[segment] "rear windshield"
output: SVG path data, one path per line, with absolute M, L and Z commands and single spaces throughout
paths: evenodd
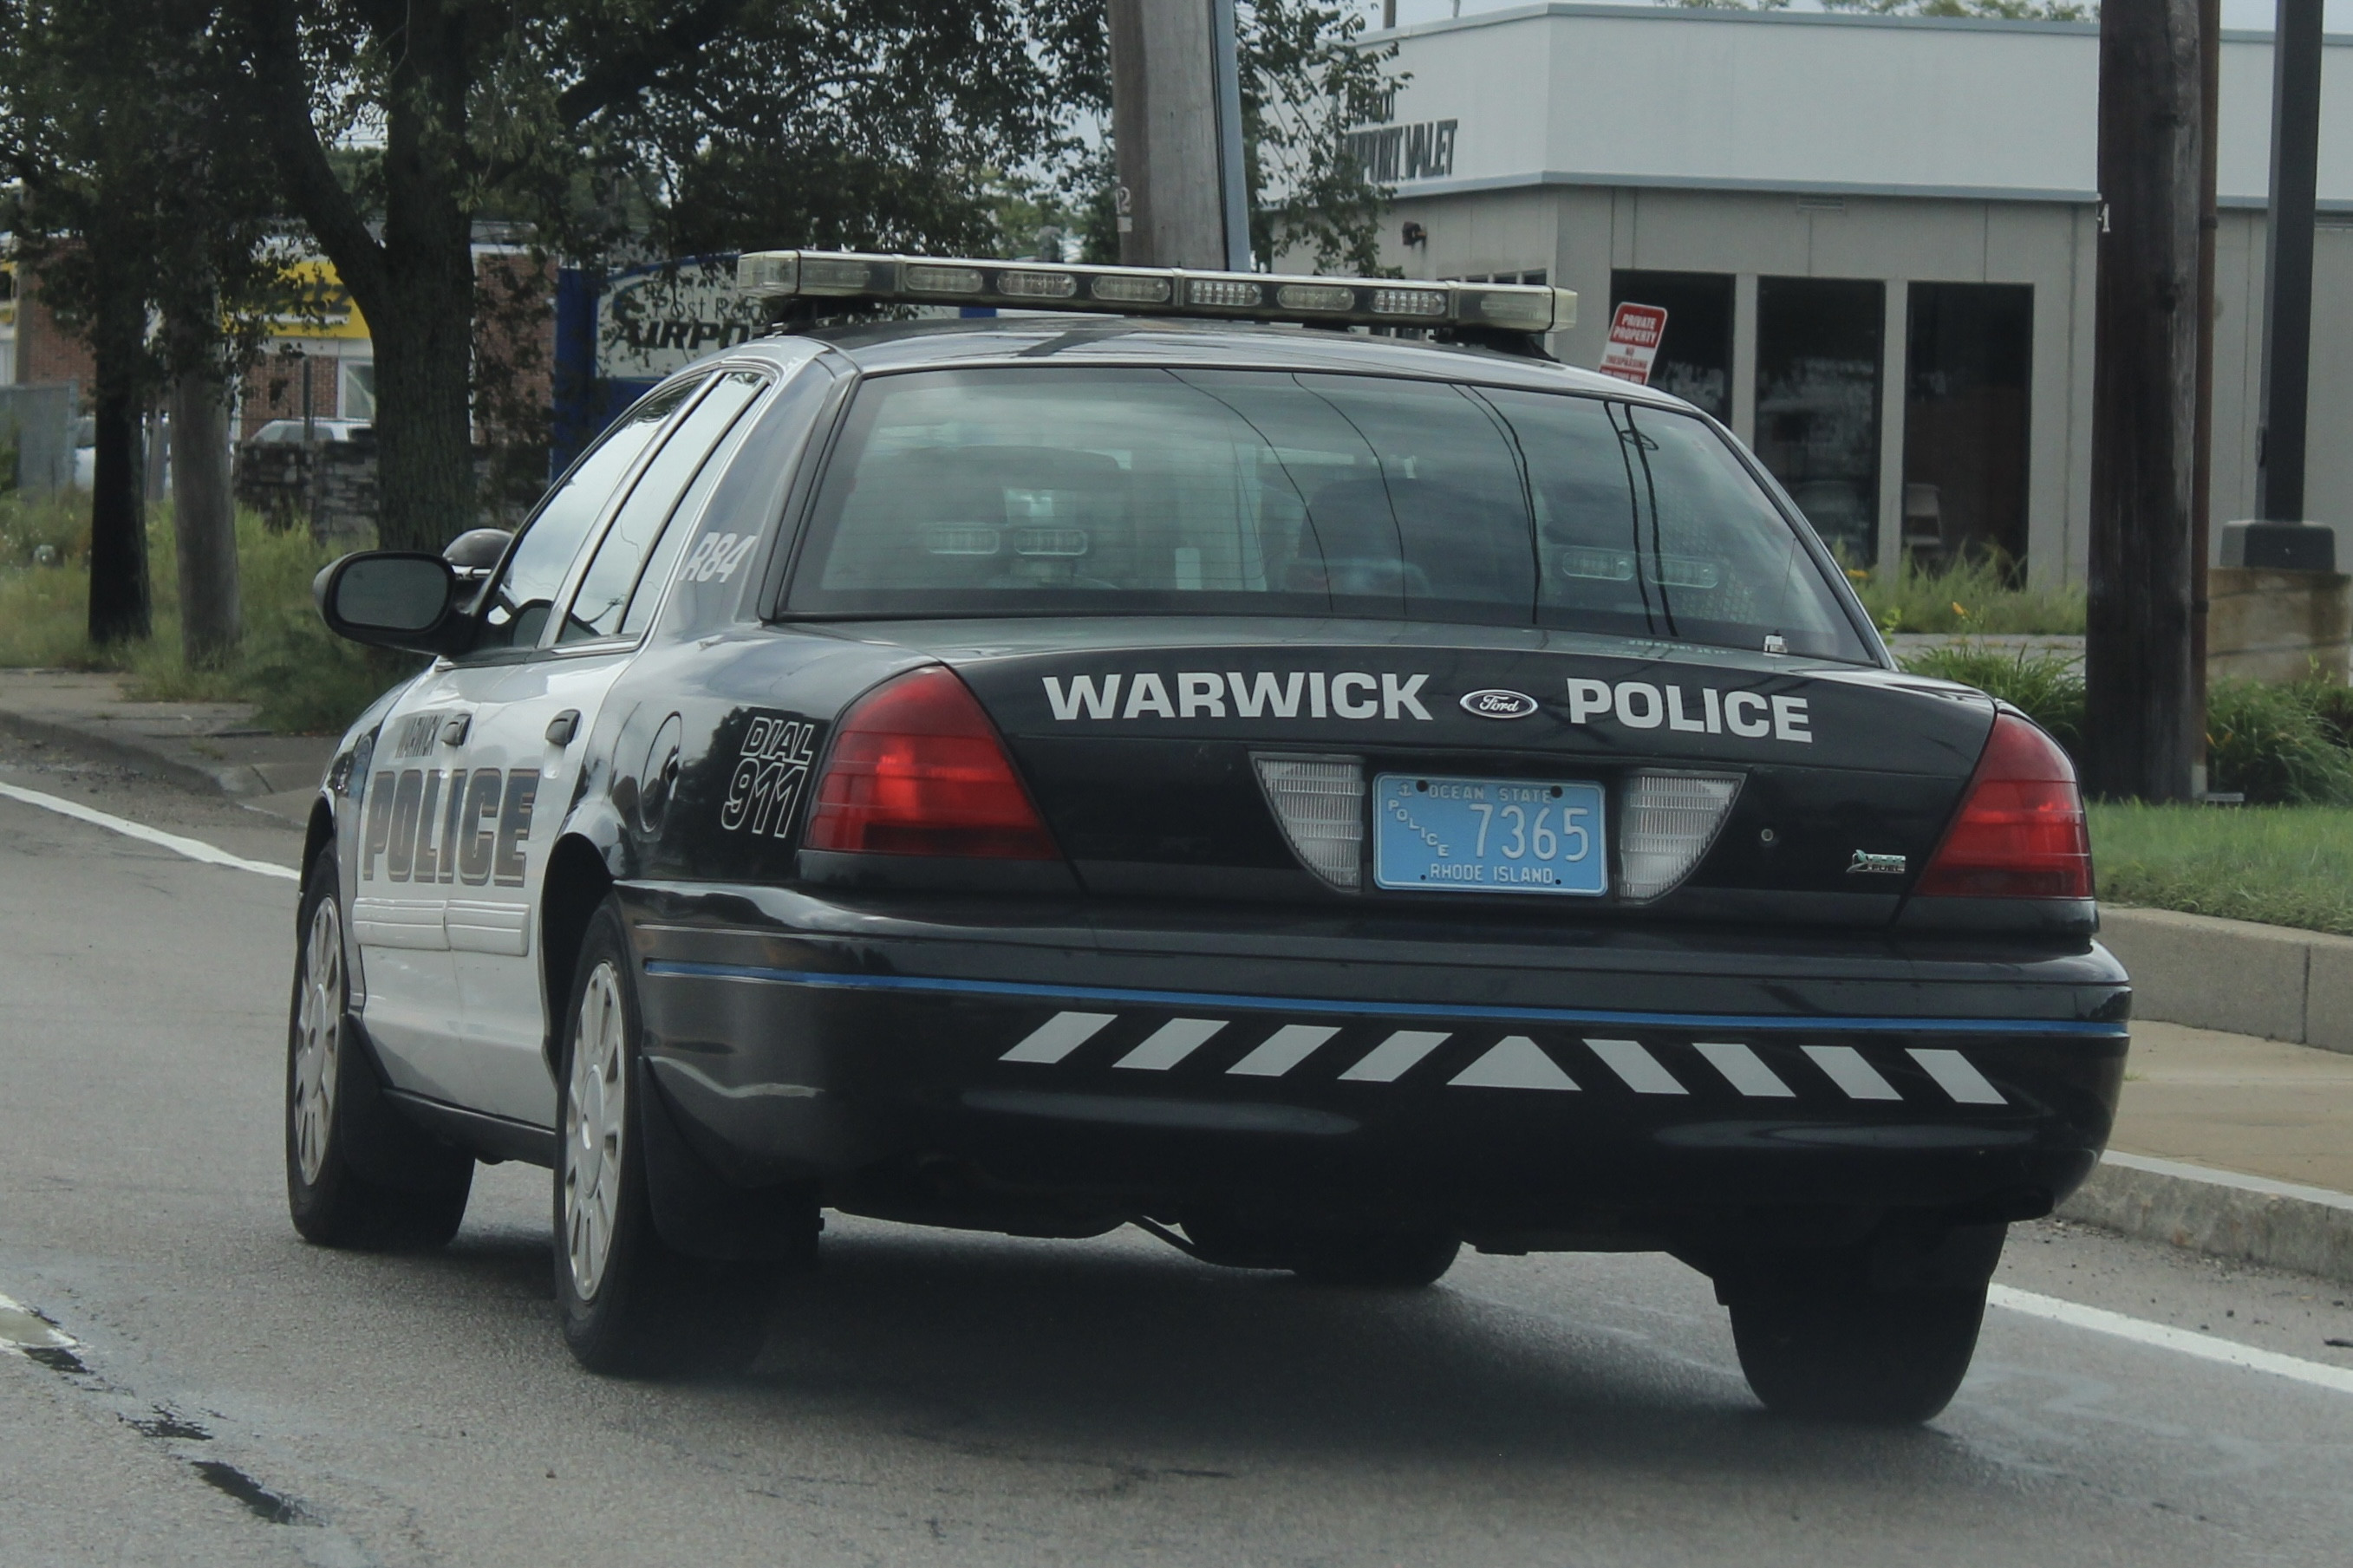
M 872 378 L 859 392 L 818 495 L 811 532 L 787 598 L 789 611 L 899 615 L 1166 613 L 1324 616 L 1562 627 L 1757 649 L 1778 636 L 1789 652 L 1868 662 L 1870 656 L 1810 552 L 1721 438 L 1699 418 L 1607 399 L 1384 377 L 1226 371 L 1040 367 L 904 374 Z

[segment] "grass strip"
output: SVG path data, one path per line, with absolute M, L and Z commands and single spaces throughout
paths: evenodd
M 2353 808 L 2309 805 L 2252 806 L 2233 809 L 2207 806 L 2095 804 L 2088 807 L 2098 895 L 2103 900 L 2353 936 Z

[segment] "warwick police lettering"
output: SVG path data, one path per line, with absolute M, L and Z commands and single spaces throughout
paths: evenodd
M 503 774 L 496 769 L 439 771 L 414 769 L 378 772 L 370 784 L 361 879 L 375 880 L 380 855 L 385 879 L 399 882 L 522 885 L 526 877 L 523 847 L 528 838 L 540 774 L 534 768 Z
M 1147 670 L 1133 675 L 1072 676 L 1067 683 L 1056 677 L 1042 678 L 1049 705 L 1056 721 L 1225 718 L 1243 718 L 1374 720 L 1431 720 L 1419 695 L 1430 676 L 1353 671 L 1228 672 L 1183 671 L 1167 678 Z
M 1662 727 L 1673 731 L 1811 744 L 1807 699 L 1741 690 L 1725 693 L 1714 688 L 1696 688 L 1694 698 L 1683 686 L 1633 681 L 1608 682 L 1592 678 L 1567 678 L 1570 723 L 1581 725 L 1609 717 L 1629 729 L 1651 730 Z

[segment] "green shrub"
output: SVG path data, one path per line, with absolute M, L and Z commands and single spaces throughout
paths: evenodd
M 1907 556 L 1894 568 L 1872 571 L 1851 568 L 1848 574 L 1871 616 L 1883 633 L 1943 633 L 2080 635 L 2085 626 L 2085 600 L 2082 588 L 2037 589 L 2017 586 L 2013 566 L 2000 555 L 1968 555 L 1932 568 L 1922 568 Z
M 2021 648 L 2013 651 L 1965 642 L 1916 651 L 1901 661 L 1905 670 L 1971 685 L 2022 710 L 2073 756 L 2080 753 L 2085 711 L 2084 681 L 2064 657 Z
M 2235 679 L 2216 684 L 2209 691 L 2207 726 L 2210 789 L 2243 793 L 2251 805 L 2353 805 L 2353 753 L 2337 738 L 2340 731 L 2324 711 L 2323 702 L 2337 703 L 2331 689 L 2316 682 L 2274 685 Z
M 189 668 L 181 651 L 174 546 L 168 504 L 150 507 L 148 544 L 153 611 L 153 637 L 137 644 L 95 648 L 86 638 L 88 498 L 77 495 L 32 505 L 0 496 L 0 666 L 117 669 L 127 672 L 126 690 L 136 700 L 254 701 L 259 722 L 287 733 L 337 731 L 413 664 L 380 658 L 328 633 L 312 605 L 309 585 L 319 568 L 338 552 L 315 544 L 306 531 L 270 531 L 258 513 L 239 512 L 237 529 L 244 637 L 235 656 L 218 668 Z M 29 565 L 43 542 L 58 547 L 58 565 Z

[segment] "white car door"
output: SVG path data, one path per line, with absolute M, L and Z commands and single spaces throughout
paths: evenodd
M 539 1049 L 535 1008 L 527 1049 L 520 1048 L 521 1026 L 494 1005 L 481 1010 L 464 978 L 486 952 L 524 961 L 529 954 L 533 889 L 544 868 L 543 825 L 561 815 L 564 748 L 517 747 L 510 738 L 524 710 L 559 694 L 587 717 L 622 663 L 618 652 L 574 662 L 556 658 L 548 647 L 550 615 L 576 577 L 600 521 L 609 517 L 665 426 L 703 383 L 667 386 L 632 409 L 579 461 L 525 525 L 491 589 L 476 648 L 423 676 L 385 720 L 372 763 L 352 913 L 367 988 L 361 1016 L 394 1086 L 429 1099 L 552 1127 L 554 1096 Z
M 550 1016 L 565 1001 L 545 994 L 536 934 L 545 927 L 540 900 L 557 830 L 576 791 L 583 757 L 607 693 L 636 651 L 651 605 L 662 591 L 648 566 L 672 520 L 721 440 L 767 383 L 759 373 L 729 373 L 714 376 L 665 428 L 655 454 L 639 466 L 563 601 L 566 607 L 531 659 L 485 668 L 467 689 L 474 712 L 468 749 L 473 768 L 503 775 L 506 804 L 494 844 L 491 883 L 478 892 L 453 891 L 445 920 L 460 1010 L 470 1047 L 481 1062 L 480 1107 L 496 1114 L 552 1127 L 556 1101 L 541 1051 Z

